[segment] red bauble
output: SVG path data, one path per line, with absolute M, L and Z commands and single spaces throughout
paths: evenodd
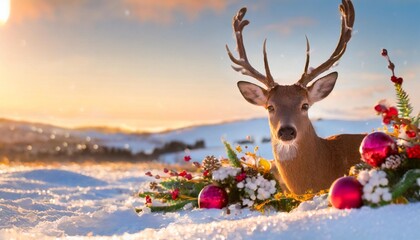
M 332 205 L 336 208 L 341 209 L 358 208 L 363 205 L 362 197 L 363 193 L 363 187 L 359 181 L 353 177 L 342 177 L 333 182 L 330 188 L 329 193 L 329 200 Z
M 199 208 L 216 208 L 220 209 L 228 205 L 228 196 L 226 192 L 223 188 L 213 185 L 208 185 L 202 189 L 198 197 L 198 200 Z
M 390 136 L 385 133 L 381 132 L 374 132 L 367 135 L 363 140 L 360 147 L 360 151 L 363 161 L 374 167 L 379 167 L 385 160 L 389 156 L 398 153 L 398 148 L 394 140 Z

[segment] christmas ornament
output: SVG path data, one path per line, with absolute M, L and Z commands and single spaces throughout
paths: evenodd
M 208 185 L 202 189 L 198 197 L 198 202 L 199 208 L 205 208 L 207 209 L 212 208 L 216 208 L 220 209 L 226 206 L 228 202 L 228 196 L 225 190 L 222 188 L 215 185 Z
M 374 132 L 367 135 L 363 140 L 360 147 L 360 151 L 363 161 L 374 167 L 379 167 L 385 160 L 389 156 L 398 153 L 398 149 L 396 144 L 394 140 L 390 136 L 383 132 Z
M 363 191 L 363 187 L 360 182 L 353 177 L 342 177 L 333 182 L 329 191 L 329 201 L 335 208 L 342 209 L 357 208 L 361 207 L 363 203 L 362 199 Z

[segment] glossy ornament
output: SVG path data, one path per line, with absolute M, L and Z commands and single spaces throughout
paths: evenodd
M 374 132 L 367 135 L 363 140 L 359 149 L 363 160 L 364 161 L 373 167 L 379 167 L 385 160 L 388 156 L 398 153 L 398 149 L 397 145 L 393 139 L 385 133 L 381 132 Z
M 209 185 L 205 187 L 204 187 L 199 194 L 198 199 L 199 208 L 205 208 L 207 209 L 212 208 L 216 208 L 220 209 L 228 205 L 228 195 L 224 189 L 215 185 Z
M 333 207 L 340 209 L 344 209 L 357 208 L 361 207 L 363 204 L 362 198 L 363 194 L 363 186 L 358 180 L 353 177 L 342 177 L 333 182 L 330 188 L 329 193 L 329 200 Z

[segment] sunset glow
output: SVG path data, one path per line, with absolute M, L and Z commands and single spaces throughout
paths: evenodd
M 10 15 L 10 0 L 0 0 L 0 24 L 2 24 L 6 23 Z
M 233 50 L 236 46 L 232 30 L 232 17 L 243 5 L 248 7 L 247 17 L 251 23 L 243 33 L 248 58 L 256 69 L 263 72 L 262 43 L 267 37 L 267 49 L 272 75 L 279 84 L 293 84 L 301 76 L 305 61 L 306 35 L 311 43 L 311 67 L 316 67 L 329 57 L 337 43 L 340 27 L 340 19 L 337 7 L 341 1 L 304 0 L 288 1 L 217 0 L 207 1 L 181 0 L 145 1 L 136 0 L 72 1 L 44 0 L 0 0 L 0 117 L 70 126 L 112 126 L 143 130 L 157 130 L 192 125 L 267 116 L 265 108 L 251 105 L 243 99 L 236 85 L 238 81 L 257 82 L 232 70 L 230 61 L 225 48 L 226 43 Z M 369 1 L 353 0 L 357 15 L 354 28 L 354 35 L 338 65 L 331 70 L 340 73 L 333 93 L 310 109 L 311 118 L 365 119 L 375 117 L 372 107 L 379 99 L 394 99 L 392 88 L 388 88 L 389 72 L 383 68 L 384 60 L 379 54 L 382 47 L 394 53 L 393 60 L 397 66 L 396 74 L 404 78 L 404 83 L 415 107 L 414 112 L 419 110 L 420 95 L 415 92 L 420 86 L 420 31 L 414 24 L 420 20 L 418 11 L 420 4 L 413 0 L 401 5 L 398 1 Z M 378 14 L 373 14 L 371 9 L 377 9 Z

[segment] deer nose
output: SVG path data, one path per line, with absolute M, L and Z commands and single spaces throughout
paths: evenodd
M 297 133 L 295 128 L 290 126 L 286 126 L 281 128 L 280 129 L 278 133 L 278 138 L 283 141 L 289 141 L 295 139 Z

